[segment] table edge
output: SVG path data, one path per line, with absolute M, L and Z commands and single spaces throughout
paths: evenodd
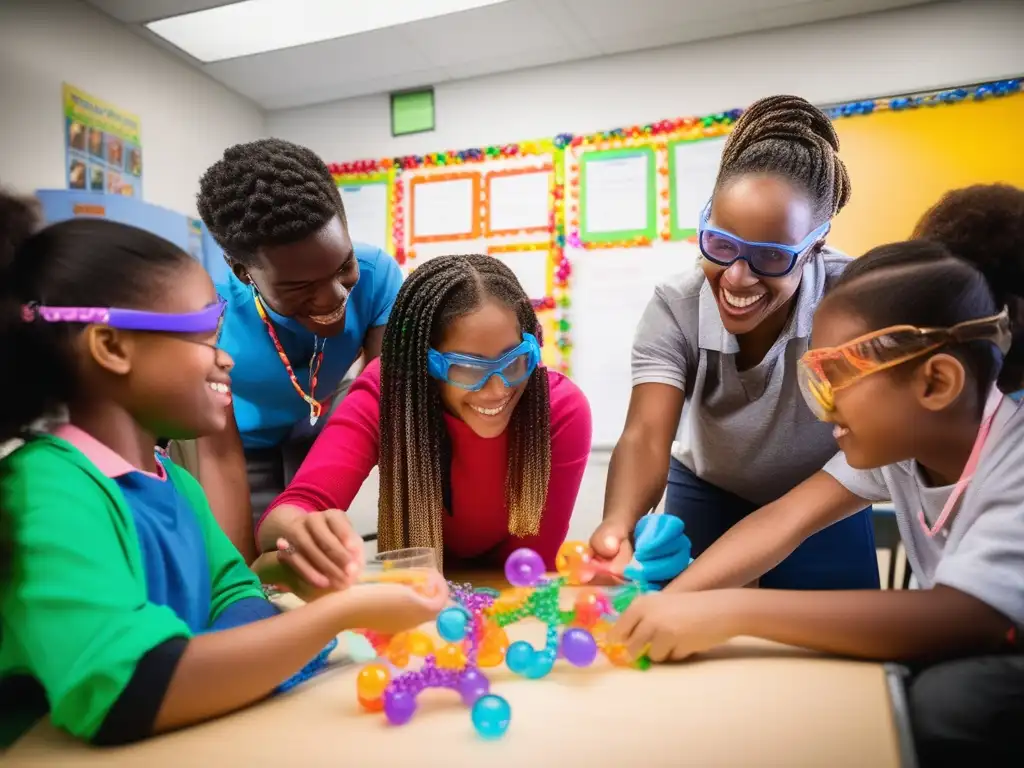
M 893 722 L 897 738 L 899 763 L 902 768 L 918 768 L 918 763 L 914 741 L 905 682 L 909 675 L 909 671 L 905 666 L 895 663 L 888 663 L 883 665 L 884 673 L 891 702 Z

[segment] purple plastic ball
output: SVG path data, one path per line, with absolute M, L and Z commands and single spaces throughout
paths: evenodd
M 560 648 L 562 656 L 573 665 L 579 667 L 586 667 L 592 664 L 597 657 L 598 649 L 596 641 L 589 631 L 579 628 L 570 628 L 565 631 L 561 639 Z
M 478 670 L 473 668 L 468 668 L 459 676 L 458 683 L 458 690 L 464 703 L 470 707 L 481 697 L 489 693 L 490 683 L 484 674 Z
M 415 696 L 409 692 L 401 691 L 386 691 L 384 698 L 384 712 L 389 722 L 393 725 L 402 725 L 406 723 L 412 718 L 417 706 Z
M 505 577 L 511 585 L 517 587 L 531 587 L 543 578 L 545 571 L 544 563 L 539 554 L 528 548 L 518 548 L 508 557 L 505 564 Z

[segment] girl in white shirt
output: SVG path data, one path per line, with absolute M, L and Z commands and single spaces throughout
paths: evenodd
M 813 412 L 833 426 L 841 452 L 821 471 L 778 500 L 749 516 L 694 562 L 663 594 L 642 597 L 620 620 L 611 639 L 628 642 L 634 652 L 648 651 L 654 660 L 679 659 L 739 635 L 751 635 L 841 655 L 931 665 L 910 684 L 912 715 L 922 765 L 958 758 L 1024 756 L 1019 724 L 1024 721 L 1024 657 L 1016 654 L 1018 626 L 1024 626 L 1024 412 L 1020 396 L 1024 381 L 1024 191 L 999 186 L 962 190 L 935 207 L 917 229 L 919 238 L 950 236 L 950 245 L 981 268 L 953 256 L 945 246 L 924 239 L 876 248 L 850 265 L 815 314 L 811 348 L 802 360 L 803 392 Z M 813 593 L 740 589 L 786 557 L 804 538 L 873 501 L 893 500 L 903 541 L 922 590 Z M 993 246 L 980 252 L 963 246 L 965 233 Z

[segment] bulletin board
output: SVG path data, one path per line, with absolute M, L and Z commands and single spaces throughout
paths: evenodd
M 428 260 L 440 255 L 484 253 L 504 261 L 517 276 L 539 316 L 545 365 L 567 372 L 569 363 L 568 282 L 570 273 L 564 255 L 565 231 L 562 189 L 564 185 L 562 151 L 551 140 L 433 153 L 427 155 L 332 165 L 338 185 L 379 181 L 378 175 L 387 171 L 390 181 L 390 251 L 407 274 Z
M 948 104 L 882 110 L 836 118 L 835 122 L 841 145 L 840 153 L 851 177 L 852 193 L 850 203 L 835 219 L 829 241 L 850 255 L 860 255 L 876 245 L 908 238 L 917 220 L 944 192 L 972 184 L 1002 182 L 1024 187 L 1024 94 L 1000 98 L 964 99 Z
M 725 139 L 742 112 L 741 108 L 709 115 L 675 118 L 588 134 L 560 133 L 549 139 L 331 166 L 338 178 L 387 175 L 391 251 L 407 271 L 441 253 L 488 253 L 509 263 L 531 295 L 545 329 L 545 363 L 571 373 L 592 403 L 595 447 L 611 447 L 622 430 L 631 387 L 630 354 L 635 328 L 656 284 L 701 267 L 695 239 L 701 211 L 711 197 Z M 947 190 L 975 183 L 1005 182 L 1024 187 L 1024 153 L 1020 152 L 1020 126 L 1024 124 L 1024 99 L 1019 78 L 923 94 L 882 98 L 827 107 L 841 140 L 841 155 L 851 176 L 853 192 L 850 204 L 834 221 L 829 244 L 855 256 L 878 244 L 906 238 L 919 216 Z M 415 206 L 407 205 L 411 190 L 429 189 L 431 184 L 468 180 L 473 193 L 451 191 L 450 201 L 478 200 L 476 209 L 455 215 L 426 213 L 435 220 L 417 229 Z M 547 223 L 538 197 L 548 188 Z

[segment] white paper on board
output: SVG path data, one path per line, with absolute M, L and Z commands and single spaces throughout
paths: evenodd
M 543 228 L 548 226 L 549 214 L 550 180 L 551 172 L 546 170 L 534 172 L 492 176 L 489 181 L 489 230 L 499 232 Z
M 592 233 L 631 231 L 645 229 L 648 223 L 649 205 L 648 195 L 650 175 L 653 171 L 651 154 L 645 152 L 637 155 L 587 161 L 585 178 L 586 190 L 585 231 Z
M 383 183 L 376 183 L 347 187 L 343 186 L 340 190 L 348 224 L 349 233 L 352 240 L 381 248 L 387 252 L 391 251 L 389 234 L 387 230 L 388 196 L 388 185 Z
M 504 262 L 515 274 L 527 295 L 530 299 L 538 299 L 545 298 L 548 294 L 548 274 L 550 266 L 549 251 L 545 250 L 521 251 L 494 254 L 495 258 Z
M 675 226 L 681 230 L 697 229 L 701 213 L 712 195 L 725 142 L 725 138 L 679 143 L 673 147 L 675 166 L 675 183 L 676 217 Z
M 474 181 L 468 177 L 451 180 L 422 182 L 412 185 L 414 221 L 413 237 L 433 237 L 449 235 L 464 235 L 473 231 L 473 223 L 478 203 L 474 198 Z

